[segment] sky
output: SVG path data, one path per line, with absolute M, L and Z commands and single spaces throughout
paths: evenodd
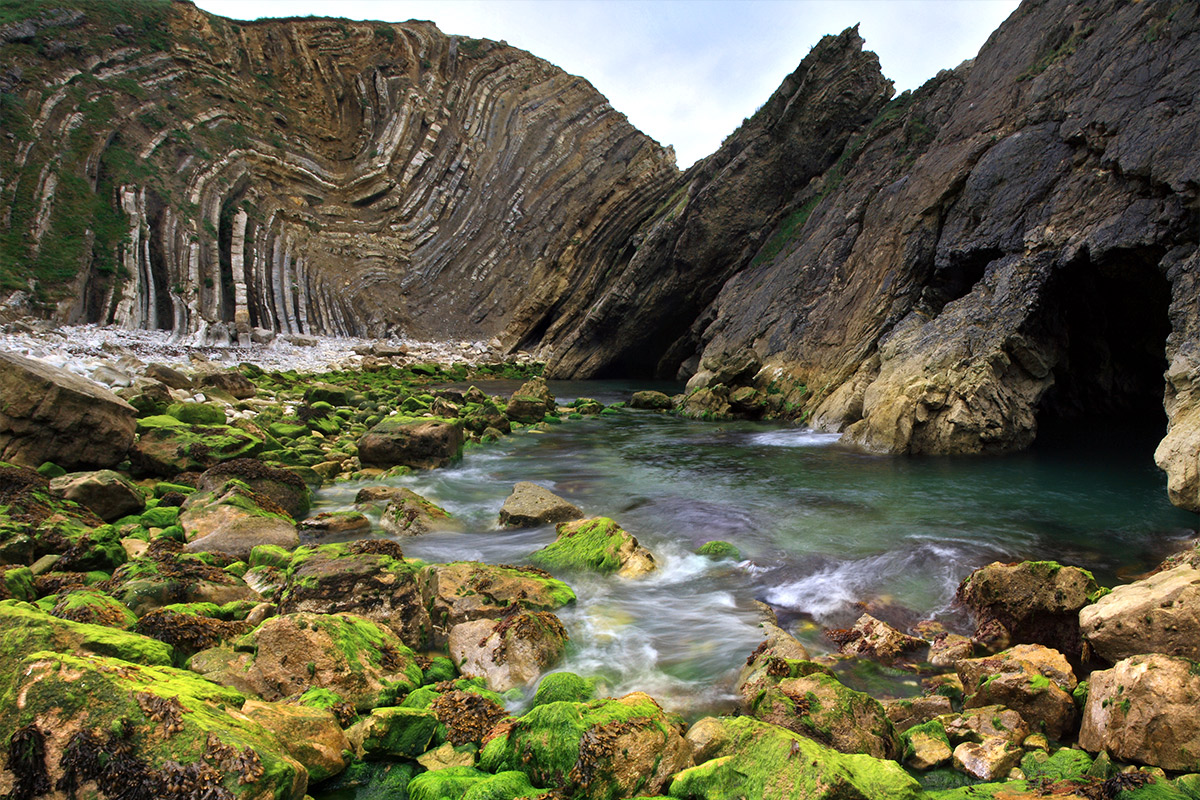
M 824 34 L 835 34 L 858 22 L 867 48 L 878 54 L 884 75 L 895 82 L 897 92 L 916 88 L 940 71 L 974 57 L 989 35 L 1019 5 L 1016 0 L 194 0 L 199 8 L 234 19 L 313 15 L 399 22 L 415 19 L 434 21 L 444 33 L 506 41 L 587 79 L 638 128 L 665 145 L 674 146 L 681 169 L 716 150 L 724 138 L 763 103 Z

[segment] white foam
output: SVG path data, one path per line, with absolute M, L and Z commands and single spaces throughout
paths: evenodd
M 836 443 L 841 437 L 841 433 L 830 433 L 820 432 L 809 429 L 785 429 L 756 434 L 749 438 L 755 444 L 768 446 L 801 448 L 806 447 L 825 447 Z

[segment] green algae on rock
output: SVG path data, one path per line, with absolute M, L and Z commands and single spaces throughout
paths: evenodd
M 595 699 L 597 694 L 596 679 L 592 678 L 585 678 L 570 672 L 556 672 L 545 675 L 539 683 L 531 702 L 531 708 L 553 702 L 587 702 Z
M 553 571 L 591 571 L 607 574 L 614 573 L 622 577 L 636 577 L 657 569 L 652 554 L 638 543 L 636 539 L 625 531 L 613 520 L 604 516 L 572 522 L 561 523 L 557 529 L 558 537 L 554 542 L 529 556 L 529 561 L 535 565 Z
M 14 600 L 2 600 L 0 604 L 0 674 L 12 675 L 17 661 L 37 651 L 46 650 L 68 653 L 87 653 L 115 658 L 127 662 L 154 665 L 170 665 L 173 659 L 172 646 L 148 637 L 109 626 L 77 622 L 51 615 L 30 604 Z

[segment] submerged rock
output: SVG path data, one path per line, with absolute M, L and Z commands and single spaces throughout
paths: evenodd
M 571 521 L 583 518 L 584 514 L 579 508 L 545 488 L 532 482 L 522 481 L 514 485 L 512 493 L 506 499 L 499 513 L 499 521 L 501 525 L 509 527 L 532 527 Z
M 864 613 L 856 622 L 853 628 L 844 632 L 839 632 L 835 638 L 839 643 L 839 649 L 842 653 L 853 656 L 871 658 L 886 662 L 891 662 L 908 653 L 914 653 L 928 646 L 926 641 L 903 633 L 884 622 Z
M 604 516 L 572 522 L 561 523 L 557 528 L 558 536 L 554 542 L 529 556 L 530 563 L 549 570 L 590 571 L 630 578 L 647 574 L 657 568 L 653 555 L 638 543 L 637 539 L 625 531 L 613 520 Z
M 0 460 L 34 468 L 49 460 L 69 470 L 103 469 L 115 466 L 123 460 L 134 440 L 136 409 L 99 385 L 66 370 L 0 350 L 0 395 L 4 400 L 0 415 Z

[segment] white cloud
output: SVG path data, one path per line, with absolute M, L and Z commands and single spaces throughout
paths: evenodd
M 197 0 L 197 6 L 213 13 L 246 20 L 266 16 L 335 15 L 356 19 L 431 19 L 446 33 L 508 41 L 591 81 L 635 125 L 664 144 L 674 144 L 682 167 L 714 151 L 723 138 L 767 99 L 822 35 L 836 33 L 858 22 L 867 46 L 879 55 L 884 74 L 896 83 L 897 91 L 915 88 L 943 68 L 950 68 L 975 55 L 988 36 L 1017 5 L 1017 0 L 342 0 L 334 5 L 325 0 Z

